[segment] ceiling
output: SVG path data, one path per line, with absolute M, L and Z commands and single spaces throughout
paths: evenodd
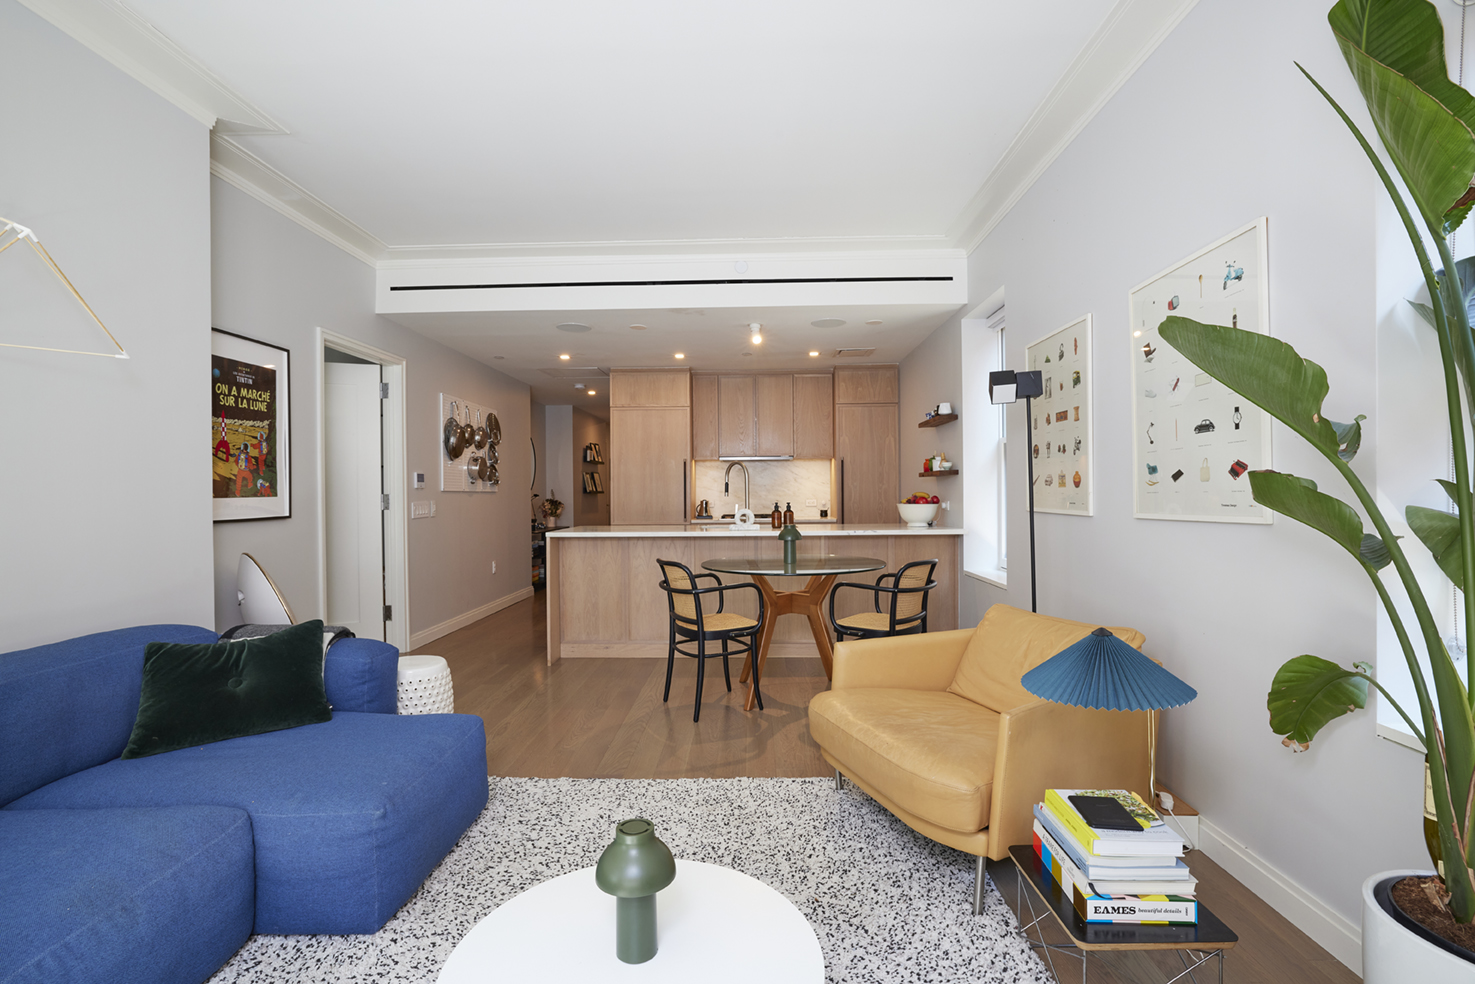
M 739 5 L 656 0 L 520 3 L 455 0 L 344 5 L 340 0 L 262 0 L 232 4 L 177 0 L 127 0 L 132 9 L 288 131 L 286 135 L 236 135 L 236 141 L 390 246 L 817 238 L 944 237 L 1007 147 L 1113 7 L 1113 0 L 889 2 L 754 0 Z
M 719 253 L 739 270 L 805 254 L 844 257 L 966 256 L 1195 4 L 1197 0 L 932 0 L 902 4 L 863 0 L 753 0 L 741 5 L 662 0 L 560 2 L 268 0 L 229 4 L 179 0 L 19 0 L 214 130 L 211 171 L 371 265 L 455 281 L 461 263 L 539 264 L 561 257 L 678 259 Z M 908 303 L 813 305 L 814 297 L 764 304 L 750 306 L 643 296 L 599 310 L 475 311 L 383 311 L 395 320 L 527 382 L 539 402 L 562 402 L 573 381 L 545 375 L 564 351 L 574 366 L 671 365 L 678 350 L 693 369 L 792 368 L 833 364 L 837 347 L 876 345 L 873 361 L 898 361 L 960 306 L 919 297 Z M 752 320 L 767 325 L 769 342 L 752 347 L 741 328 Z M 588 334 L 566 336 L 552 327 L 565 319 L 591 325 Z M 582 404 L 599 411 L 607 396 L 599 386 Z M 822 317 L 844 320 L 838 328 L 811 328 Z

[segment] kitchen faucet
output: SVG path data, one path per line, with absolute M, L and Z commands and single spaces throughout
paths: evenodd
M 750 478 L 749 473 L 745 465 L 740 461 L 734 461 L 729 463 L 724 474 L 724 495 L 730 495 L 729 478 L 732 468 L 736 467 L 741 469 L 744 477 L 744 509 L 751 509 L 749 502 L 749 482 Z

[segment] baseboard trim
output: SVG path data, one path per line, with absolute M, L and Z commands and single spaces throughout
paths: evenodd
M 409 649 L 413 651 L 458 629 L 462 628 L 520 601 L 531 598 L 535 591 L 531 584 L 519 590 L 426 629 L 411 634 L 409 640 Z
M 1286 874 L 1205 818 L 1200 816 L 1198 848 L 1290 922 L 1359 976 L 1362 972 L 1361 950 L 1362 940 L 1361 927 L 1348 920 Z

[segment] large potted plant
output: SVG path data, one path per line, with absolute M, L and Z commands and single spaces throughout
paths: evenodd
M 1160 326 L 1161 337 L 1212 376 L 1280 420 L 1322 453 L 1345 481 L 1375 530 L 1368 533 L 1357 510 L 1304 477 L 1268 470 L 1249 474 L 1255 501 L 1322 532 L 1344 548 L 1369 576 L 1397 635 L 1418 699 L 1411 715 L 1378 684 L 1366 662 L 1346 667 L 1313 655 L 1299 655 L 1279 667 L 1267 698 L 1271 727 L 1292 750 L 1303 750 L 1328 721 L 1365 705 L 1369 686 L 1377 687 L 1425 747 L 1437 830 L 1429 835 L 1431 853 L 1442 862 L 1442 876 L 1404 885 L 1429 902 L 1423 916 L 1455 938 L 1472 931 L 1475 908 L 1475 717 L 1471 711 L 1472 679 L 1460 677 L 1405 553 L 1382 510 L 1351 465 L 1360 445 L 1362 415 L 1345 424 L 1327 419 L 1321 408 L 1329 389 L 1325 371 L 1282 341 L 1247 331 L 1169 316 Z M 1437 334 L 1454 456 L 1455 481 L 1441 482 L 1456 507 L 1453 513 L 1413 506 L 1406 509 L 1407 524 L 1457 586 L 1475 585 L 1475 512 L 1472 508 L 1471 454 L 1461 402 L 1475 415 L 1475 347 L 1466 300 L 1475 292 L 1475 267 L 1455 263 L 1446 237 L 1463 222 L 1475 198 L 1475 98 L 1450 80 L 1444 58 L 1443 30 L 1437 11 L 1427 0 L 1342 0 L 1328 13 L 1332 30 L 1360 90 L 1386 154 L 1412 199 L 1412 208 L 1369 141 L 1320 84 L 1302 70 L 1351 129 L 1398 209 L 1427 286 L 1431 303 L 1415 305 Z M 1402 872 L 1372 876 L 1364 886 L 1364 975 L 1367 982 L 1471 980 L 1475 967 L 1454 949 L 1424 938 L 1383 894 Z M 1405 625 L 1382 572 L 1391 565 L 1415 615 L 1416 626 Z M 1467 651 L 1475 653 L 1475 593 L 1464 594 Z

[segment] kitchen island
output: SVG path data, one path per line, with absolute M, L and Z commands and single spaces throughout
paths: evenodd
M 547 662 L 566 657 L 667 657 L 669 613 L 656 558 L 679 561 L 700 574 L 703 561 L 726 557 L 782 557 L 777 532 L 766 526 L 750 531 L 737 531 L 714 525 L 576 527 L 547 535 Z M 901 524 L 872 526 L 800 524 L 799 556 L 826 555 L 867 556 L 883 560 L 891 573 L 908 561 L 935 558 L 939 561 L 934 577 L 938 585 L 928 598 L 930 632 L 957 628 L 962 529 L 934 527 L 911 528 Z M 802 617 L 777 619 L 768 655 L 772 657 L 820 656 L 809 626 Z M 870 593 L 848 590 L 838 595 L 837 617 L 872 610 Z M 756 595 L 750 591 L 736 592 L 726 610 L 756 618 Z M 774 587 L 782 591 L 800 590 L 807 579 L 774 577 Z M 876 575 L 858 575 L 842 579 L 872 584 Z M 722 575 L 725 584 L 751 580 L 742 576 Z

